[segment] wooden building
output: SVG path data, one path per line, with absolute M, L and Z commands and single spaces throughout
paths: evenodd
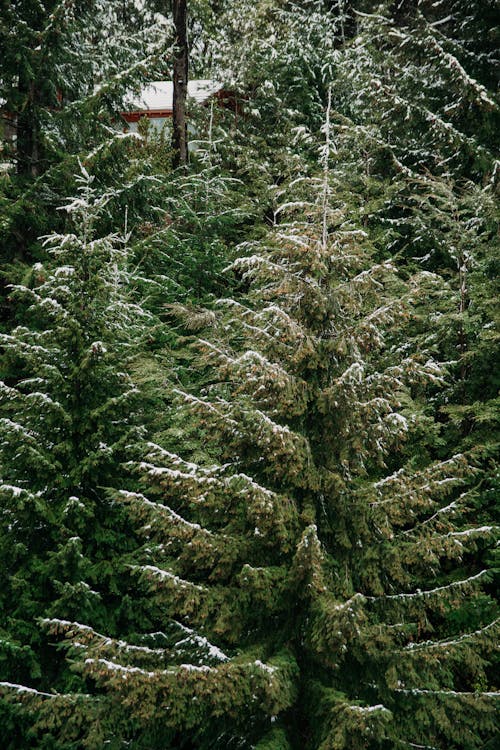
M 144 117 L 148 118 L 155 129 L 161 130 L 166 122 L 173 114 L 173 81 L 156 81 L 145 86 L 140 93 L 133 98 L 129 110 L 120 114 L 127 124 L 127 130 L 136 131 L 139 120 Z M 221 98 L 223 94 L 222 84 L 212 80 L 193 80 L 188 82 L 188 96 L 195 104 L 203 104 L 207 102 L 213 97 Z

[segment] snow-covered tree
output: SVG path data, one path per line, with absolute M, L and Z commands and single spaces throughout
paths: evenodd
M 45 690 L 77 684 L 40 630 L 37 619 L 46 615 L 81 620 L 118 632 L 134 615 L 122 594 L 123 567 L 116 561 L 133 546 L 132 532 L 122 510 L 105 497 L 105 489 L 120 479 L 120 463 L 142 435 L 138 391 L 127 372 L 127 363 L 136 351 L 150 319 L 131 298 L 132 281 L 128 268 L 128 237 L 117 235 L 99 236 L 98 221 L 113 195 L 101 195 L 92 187 L 93 178 L 82 168 L 79 194 L 64 207 L 73 222 L 74 232 L 46 237 L 44 245 L 55 267 L 34 266 L 25 282 L 10 289 L 17 312 L 18 326 L 0 338 L 2 348 L 0 394 L 0 487 L 2 514 L 0 537 L 1 572 L 1 679 Z M 22 736 L 7 723 L 12 734 L 9 747 L 24 747 Z
M 144 137 L 133 144 L 129 151 L 130 159 L 124 198 L 136 203 L 134 224 L 133 255 L 145 285 L 148 307 L 158 312 L 163 310 L 166 303 L 188 299 L 200 302 L 215 293 L 220 295 L 226 287 L 227 279 L 221 273 L 236 243 L 245 236 L 261 208 L 247 194 L 245 186 L 241 179 L 231 176 L 215 150 L 216 146 L 211 139 L 210 124 L 203 121 L 211 112 L 202 112 L 199 119 L 200 137 L 206 127 L 207 140 L 198 138 L 196 151 L 191 155 L 189 172 L 182 171 L 175 173 L 170 171 L 171 149 L 163 133 L 157 134 L 145 126 Z M 142 195 L 138 198 L 137 194 L 142 188 Z
M 464 37 L 471 15 L 475 15 L 479 8 L 467 11 L 463 2 L 437 3 L 385 3 L 371 13 L 359 13 L 359 32 L 338 57 L 338 84 L 335 90 L 335 107 L 359 124 L 377 125 L 380 133 L 406 167 L 422 172 L 426 169 L 437 175 L 480 177 L 491 172 L 495 154 L 495 132 L 498 122 L 498 105 L 488 77 L 484 77 L 486 84 L 476 80 L 477 62 Z M 485 15 L 483 32 L 486 52 L 491 36 L 491 20 Z M 405 13 L 399 14 L 396 6 L 405 6 Z
M 146 6 L 124 0 L 80 2 L 76 0 L 26 0 L 26 2 L 3 3 L 1 11 L 0 40 L 2 55 L 0 62 L 0 95 L 2 120 L 10 127 L 11 138 L 0 137 L 1 158 L 8 175 L 1 186 L 0 201 L 2 208 L 2 264 L 13 259 L 31 263 L 44 257 L 38 237 L 64 227 L 58 224 L 56 209 L 65 197 L 76 189 L 72 180 L 78 168 L 77 158 L 85 159 L 94 172 L 106 173 L 106 185 L 110 182 L 110 173 L 120 172 L 123 150 L 117 155 L 117 123 L 124 99 L 142 81 L 164 70 L 169 46 L 168 24 L 164 18 L 149 12 Z
M 190 172 L 161 180 L 133 253 L 139 274 L 131 281 L 123 244 L 90 227 L 101 202 L 84 175 L 84 192 L 71 206 L 82 217 L 79 232 L 50 239 L 56 269 L 39 267 L 11 294 L 29 302 L 11 336 L 4 335 L 2 440 L 4 523 L 0 544 L 8 576 L 2 589 L 19 604 L 3 625 L 4 697 L 41 748 L 117 748 L 154 749 L 358 750 L 476 750 L 495 747 L 496 685 L 493 658 L 499 623 L 490 568 L 494 538 L 495 452 L 493 277 L 494 194 L 497 178 L 491 135 L 497 112 L 490 68 L 494 53 L 491 1 L 383 2 L 313 0 L 194 4 L 205 11 L 199 27 L 217 30 L 206 46 L 196 39 L 196 68 L 204 58 L 242 95 L 237 113 L 208 109 L 209 148 L 195 156 Z M 141 309 L 124 303 L 125 286 L 136 299 L 145 285 L 152 291 L 148 304 L 155 311 L 167 300 L 167 312 L 179 327 L 177 342 L 158 366 L 148 352 L 134 367 L 159 409 L 152 421 L 156 434 L 141 457 L 129 455 L 126 480 L 122 463 L 135 442 L 136 397 L 123 363 L 141 332 Z M 153 175 L 146 138 L 134 152 L 119 199 Z M 273 229 L 256 220 L 226 271 L 227 290 L 219 274 L 229 244 L 241 240 L 240 205 L 247 205 Z M 228 171 L 246 184 L 246 196 L 239 204 L 230 191 L 243 183 L 220 176 Z M 22 723 L 11 741 L 12 749 L 26 739 Z
M 399 747 L 480 748 L 494 732 L 495 688 L 488 683 L 488 660 L 498 624 L 487 610 L 473 632 L 450 624 L 442 616 L 456 600 L 476 602 L 490 574 L 476 565 L 472 552 L 487 545 L 495 534 L 493 525 L 473 523 L 468 513 L 470 476 L 475 472 L 463 453 L 441 460 L 402 461 L 402 444 L 417 435 L 421 418 L 411 390 L 440 382 L 443 373 L 424 347 L 408 346 L 405 336 L 416 300 L 440 280 L 427 273 L 401 281 L 392 262 L 373 262 L 370 235 L 352 220 L 331 186 L 335 150 L 328 105 L 321 172 L 283 189 L 274 227 L 263 242 L 256 242 L 230 267 L 250 289 L 243 299 L 221 299 L 215 310 L 174 308 L 185 330 L 191 329 L 203 387 L 194 393 L 177 386 L 172 392 L 188 436 L 198 432 L 197 457 L 152 444 L 144 461 L 130 465 L 144 483 L 141 492 L 116 492 L 146 538 L 132 569 L 149 592 L 157 612 L 152 627 L 125 642 L 76 622 L 50 618 L 44 623 L 53 636 L 64 636 L 76 670 L 99 690 L 82 701 L 70 693 L 47 696 L 23 692 L 18 697 L 48 714 L 64 716 L 63 734 L 88 725 L 87 747 L 109 742 L 145 749 L 161 738 L 162 747 L 309 748 L 325 750 Z M 120 707 L 128 712 L 130 722 L 117 728 L 112 715 Z
M 497 139 L 499 108 L 491 71 L 498 65 L 492 2 L 465 3 L 445 0 L 441 2 L 387 3 L 374 8 L 359 8 L 357 36 L 338 53 L 334 102 L 339 151 L 343 154 L 339 187 L 352 195 L 357 193 L 356 212 L 377 237 L 379 259 L 395 254 L 399 267 L 404 274 L 419 269 L 438 274 L 445 281 L 440 297 L 415 309 L 415 334 L 422 336 L 439 361 L 447 363 L 447 387 L 427 398 L 426 409 L 437 417 L 439 428 L 421 435 L 431 455 L 442 456 L 474 447 L 480 470 L 474 502 L 478 519 L 490 519 L 496 515 L 498 432 L 498 322 L 493 306 L 498 249 L 496 196 L 498 187 Z M 469 609 L 470 626 L 475 624 L 475 613 Z

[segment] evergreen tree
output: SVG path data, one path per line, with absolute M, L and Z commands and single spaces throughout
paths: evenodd
M 0 244 L 2 297 L 2 319 L 11 319 L 13 315 L 6 302 L 4 288 L 10 282 L 19 280 L 26 269 L 19 262 L 30 264 L 47 258 L 38 238 L 54 231 L 64 231 L 64 216 L 56 210 L 66 196 L 76 190 L 72 177 L 78 169 L 78 156 L 107 185 L 118 182 L 122 175 L 127 140 L 117 127 L 124 100 L 139 83 L 163 70 L 168 44 L 165 19 L 137 7 L 127 0 L 80 2 L 26 0 L 22 2 L 3 2 L 0 13 L 0 45 L 3 52 L 0 64 L 0 96 L 2 120 L 7 121 L 10 131 L 0 132 L 2 160 L 2 176 L 0 184 L 0 201 L 2 236 Z
M 395 253 L 400 270 L 406 274 L 418 268 L 437 274 L 446 282 L 440 298 L 418 308 L 415 330 L 423 334 L 438 360 L 447 363 L 448 383 L 435 397 L 427 397 L 426 410 L 437 418 L 439 428 L 422 436 L 431 455 L 442 456 L 474 447 L 480 470 L 474 502 L 478 519 L 497 518 L 496 504 L 498 453 L 498 323 L 494 305 L 498 259 L 497 162 L 498 103 L 490 72 L 496 64 L 495 29 L 490 2 L 472 4 L 453 2 L 386 4 L 369 14 L 361 12 L 358 33 L 351 44 L 346 45 L 338 59 L 335 101 L 339 150 L 345 163 L 337 187 L 359 195 L 357 210 L 364 224 L 378 235 L 379 258 Z M 474 628 L 476 614 L 469 609 L 467 616 Z
M 132 283 L 117 243 L 89 238 L 96 203 L 86 177 L 80 234 L 49 241 L 60 269 L 40 268 L 14 293 L 31 302 L 21 326 L 4 338 L 4 528 L 0 545 L 11 576 L 2 589 L 19 604 L 4 626 L 4 695 L 30 729 L 37 746 L 49 748 L 233 748 L 337 750 L 416 748 L 462 750 L 496 747 L 495 704 L 498 698 L 492 654 L 499 623 L 490 569 L 495 507 L 496 412 L 494 307 L 495 166 L 493 137 L 498 109 L 492 92 L 495 25 L 489 0 L 428 2 L 268 1 L 239 5 L 198 1 L 201 28 L 217 30 L 213 39 L 194 43 L 195 67 L 207 60 L 241 91 L 243 116 L 210 110 L 209 147 L 190 172 L 159 181 L 158 199 L 136 231 L 145 235 L 134 251 L 142 273 Z M 122 305 L 125 284 L 135 300 L 146 285 L 154 311 L 166 300 L 182 335 L 164 355 L 171 372 L 144 353 L 134 368 L 158 404 L 171 410 L 150 420 L 157 434 L 142 460 L 130 460 L 127 481 L 120 464 L 140 438 L 122 417 L 138 411 L 122 359 L 140 333 L 140 309 Z M 152 175 L 138 163 L 148 150 L 147 136 L 135 152 L 118 203 Z M 221 269 L 228 247 L 249 230 L 226 274 L 230 286 L 209 309 L 190 303 L 222 289 Z M 241 222 L 241 204 L 273 225 L 271 232 Z M 96 262 L 91 275 L 65 254 L 77 247 Z M 220 177 L 227 170 L 247 183 L 245 200 L 231 194 L 239 183 Z M 106 311 L 124 311 L 124 326 L 106 327 Z M 133 611 L 124 592 L 123 553 L 127 552 L 129 582 Z M 316 154 L 320 129 L 324 137 L 319 170 Z M 21 726 L 11 748 L 28 741 Z M 145 540 L 139 548 L 130 521 Z M 84 304 L 88 288 L 96 305 Z
M 163 312 L 165 304 L 186 299 L 205 301 L 211 296 L 224 292 L 228 280 L 220 273 L 229 261 L 233 246 L 258 225 L 259 206 L 247 196 L 245 186 L 241 180 L 229 175 L 227 167 L 216 152 L 209 124 L 204 121 L 204 113 L 196 113 L 202 115 L 195 121 L 198 129 L 197 150 L 191 155 L 189 172 L 170 170 L 171 150 L 164 133 L 157 134 L 145 125 L 142 137 L 130 150 L 125 199 L 134 202 L 133 255 L 147 291 L 147 305 L 157 313 Z M 136 198 L 142 184 L 142 197 Z
M 213 35 L 208 41 L 207 55 L 214 77 L 224 82 L 231 95 L 237 113 L 217 109 L 215 119 L 216 149 L 233 175 L 244 179 L 248 195 L 254 198 L 266 225 L 272 223 L 274 186 L 285 182 L 304 167 L 302 156 L 309 132 L 315 136 L 321 126 L 326 89 L 325 80 L 332 76 L 334 51 L 340 28 L 336 12 L 317 0 L 304 0 L 300 3 L 266 2 L 222 3 Z
M 133 544 L 133 536 L 122 510 L 105 498 L 104 488 L 120 480 L 120 463 L 142 435 L 139 395 L 127 372 L 127 363 L 136 350 L 150 318 L 130 299 L 127 238 L 116 235 L 99 236 L 99 219 L 113 195 L 100 195 L 92 186 L 93 178 L 82 168 L 79 195 L 64 207 L 73 220 L 74 233 L 46 237 L 44 244 L 55 265 L 54 270 L 37 263 L 25 283 L 11 288 L 22 323 L 1 337 L 1 494 L 3 507 L 0 544 L 2 562 L 1 611 L 1 672 L 3 681 L 26 684 L 47 691 L 78 685 L 39 629 L 38 618 L 46 616 L 79 619 L 118 633 L 134 615 L 122 594 L 123 569 L 117 561 Z M 11 731 L 10 748 L 21 748 L 26 738 L 4 719 L 4 726 Z M 39 747 L 52 747 L 49 731 L 46 738 L 39 737 Z
M 441 461 L 413 460 L 402 463 L 402 442 L 417 435 L 422 417 L 410 391 L 441 382 L 441 371 L 424 347 L 408 347 L 405 335 L 415 300 L 440 279 L 425 273 L 401 281 L 391 262 L 369 262 L 374 249 L 366 232 L 350 218 L 330 187 L 330 162 L 334 154 L 328 108 L 321 174 L 295 183 L 275 215 L 281 219 L 263 243 L 257 242 L 231 267 L 250 288 L 244 300 L 222 299 L 216 312 L 176 309 L 186 328 L 207 328 L 206 337 L 193 339 L 205 385 L 199 393 L 176 388 L 177 407 L 185 418 L 185 433 L 199 432 L 198 458 L 151 444 L 147 458 L 135 465 L 145 491 L 117 493 L 146 537 L 133 569 L 151 592 L 157 611 L 157 627 L 126 642 L 74 622 L 49 619 L 45 625 L 55 635 L 64 634 L 75 668 L 100 691 L 83 706 L 70 693 L 51 696 L 21 692 L 20 699 L 64 720 L 63 731 L 76 741 L 83 722 L 90 728 L 83 742 L 93 748 L 103 741 L 135 747 L 231 747 L 336 749 L 404 747 L 479 748 L 494 734 L 494 687 L 489 684 L 488 663 L 498 621 L 488 605 L 473 632 L 442 618 L 454 601 L 478 602 L 489 571 L 477 567 L 474 551 L 488 545 L 496 530 L 491 525 L 470 523 L 468 481 L 473 470 L 462 453 Z M 121 705 L 129 712 L 130 722 L 117 728 L 112 713 Z M 112 717 L 103 731 L 103 716 Z

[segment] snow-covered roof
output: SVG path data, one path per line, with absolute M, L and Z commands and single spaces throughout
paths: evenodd
M 145 86 L 142 90 L 139 95 L 135 95 L 132 100 L 132 104 L 128 108 L 129 111 L 137 110 L 144 111 L 166 111 L 173 109 L 173 81 L 155 81 Z M 188 96 L 193 99 L 198 103 L 202 103 L 222 89 L 222 84 L 213 80 L 206 79 L 202 80 L 192 80 L 188 82 Z

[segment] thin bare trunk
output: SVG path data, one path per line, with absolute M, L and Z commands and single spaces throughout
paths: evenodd
M 322 251 L 326 252 L 328 241 L 328 226 L 329 204 L 329 196 L 330 192 L 329 185 L 329 161 L 331 152 L 336 152 L 335 144 L 331 136 L 331 123 L 332 85 L 330 84 L 328 90 L 328 97 L 325 122 L 323 128 L 325 135 L 325 144 L 322 150 L 323 178 L 322 203 L 322 236 L 321 243 Z
M 188 53 L 187 30 L 187 0 L 173 0 L 173 17 L 176 35 L 175 46 L 175 54 L 173 70 L 173 135 L 172 144 L 174 152 L 174 167 L 187 164 L 188 158 L 188 147 L 186 113 L 186 105 L 188 85 Z
M 469 298 L 467 284 L 468 269 L 467 260 L 465 253 L 461 253 L 457 261 L 459 277 L 460 291 L 459 311 L 460 315 L 460 320 L 458 332 L 458 348 L 460 355 L 460 375 L 462 394 L 462 403 L 466 403 L 467 398 L 466 394 L 468 378 L 467 353 L 468 345 L 464 319 L 469 305 Z
M 35 101 L 36 97 L 35 84 L 32 80 L 26 81 L 20 75 L 19 86 L 19 91 L 25 100 L 22 108 L 17 114 L 16 137 L 16 149 L 17 173 L 21 175 L 30 175 L 35 178 L 39 173 L 39 136 L 35 108 Z

